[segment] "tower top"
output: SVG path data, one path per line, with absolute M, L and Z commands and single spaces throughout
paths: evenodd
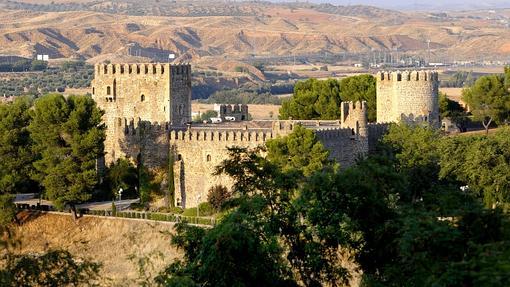
M 420 81 L 429 82 L 438 81 L 438 72 L 431 70 L 412 70 L 410 71 L 406 70 L 404 71 L 382 71 L 377 73 L 376 77 L 378 81 L 395 82 L 403 81 Z

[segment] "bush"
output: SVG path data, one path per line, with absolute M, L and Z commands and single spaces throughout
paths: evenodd
M 215 212 L 215 211 L 212 205 L 208 202 L 204 202 L 204 203 L 199 204 L 199 216 L 210 216 L 214 214 Z
M 212 187 L 211 187 L 208 192 L 207 202 L 211 205 L 214 210 L 219 211 L 224 203 L 229 199 L 231 198 L 231 194 L 225 186 L 221 185 L 216 185 Z
M 184 216 L 192 217 L 196 217 L 197 215 L 197 209 L 195 206 L 194 208 L 190 208 L 184 209 L 183 213 L 181 214 Z
M 156 210 L 159 212 L 164 213 L 177 214 L 181 214 L 183 213 L 183 209 L 179 207 L 161 207 Z

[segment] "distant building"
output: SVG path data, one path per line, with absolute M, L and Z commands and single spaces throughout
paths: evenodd
M 232 105 L 226 104 L 215 104 L 214 106 L 214 110 L 218 113 L 218 117 L 222 119 L 224 121 L 244 121 L 249 119 L 248 106 L 249 105 L 241 104 L 236 104 Z

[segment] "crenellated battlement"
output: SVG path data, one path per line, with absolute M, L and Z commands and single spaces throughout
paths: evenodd
M 244 142 L 263 143 L 268 140 L 274 138 L 273 132 L 267 131 L 260 131 L 238 130 L 199 130 L 190 129 L 186 130 L 174 130 L 170 131 L 170 141 L 173 142 L 181 141 L 186 142 L 196 141 L 223 142 Z
M 385 82 L 431 82 L 438 81 L 438 71 L 422 70 L 417 70 L 409 71 L 393 71 L 389 72 L 385 71 L 378 72 L 376 76 L 378 82 L 381 82 L 382 85 Z
M 337 127 L 339 128 L 328 128 L 316 130 L 315 133 L 318 138 L 322 140 L 327 140 L 336 139 L 340 141 L 340 140 L 345 139 L 350 139 L 352 136 L 352 129 L 348 128 L 343 128 Z
M 162 63 L 144 63 L 140 64 L 136 63 L 130 64 L 106 64 L 103 63 L 95 65 L 95 77 L 105 75 L 165 75 L 169 73 L 173 75 L 187 75 L 191 73 L 191 65 L 187 63 L 178 64 Z
M 169 122 L 150 122 L 141 120 L 141 118 L 115 118 L 116 129 L 119 131 L 123 131 L 125 135 L 133 135 L 138 133 L 143 132 L 148 134 L 154 132 L 168 132 L 171 126 Z

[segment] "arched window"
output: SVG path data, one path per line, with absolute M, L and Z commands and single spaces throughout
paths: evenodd
M 111 95 L 111 87 L 109 86 L 107 86 L 107 95 Z
M 182 155 L 180 154 L 178 154 L 177 159 L 177 160 L 181 161 L 179 160 L 182 160 Z
M 145 100 L 145 96 L 143 93 L 141 96 L 141 102 L 144 102 Z
M 209 153 L 206 157 L 207 162 L 210 162 L 211 160 L 211 156 Z

